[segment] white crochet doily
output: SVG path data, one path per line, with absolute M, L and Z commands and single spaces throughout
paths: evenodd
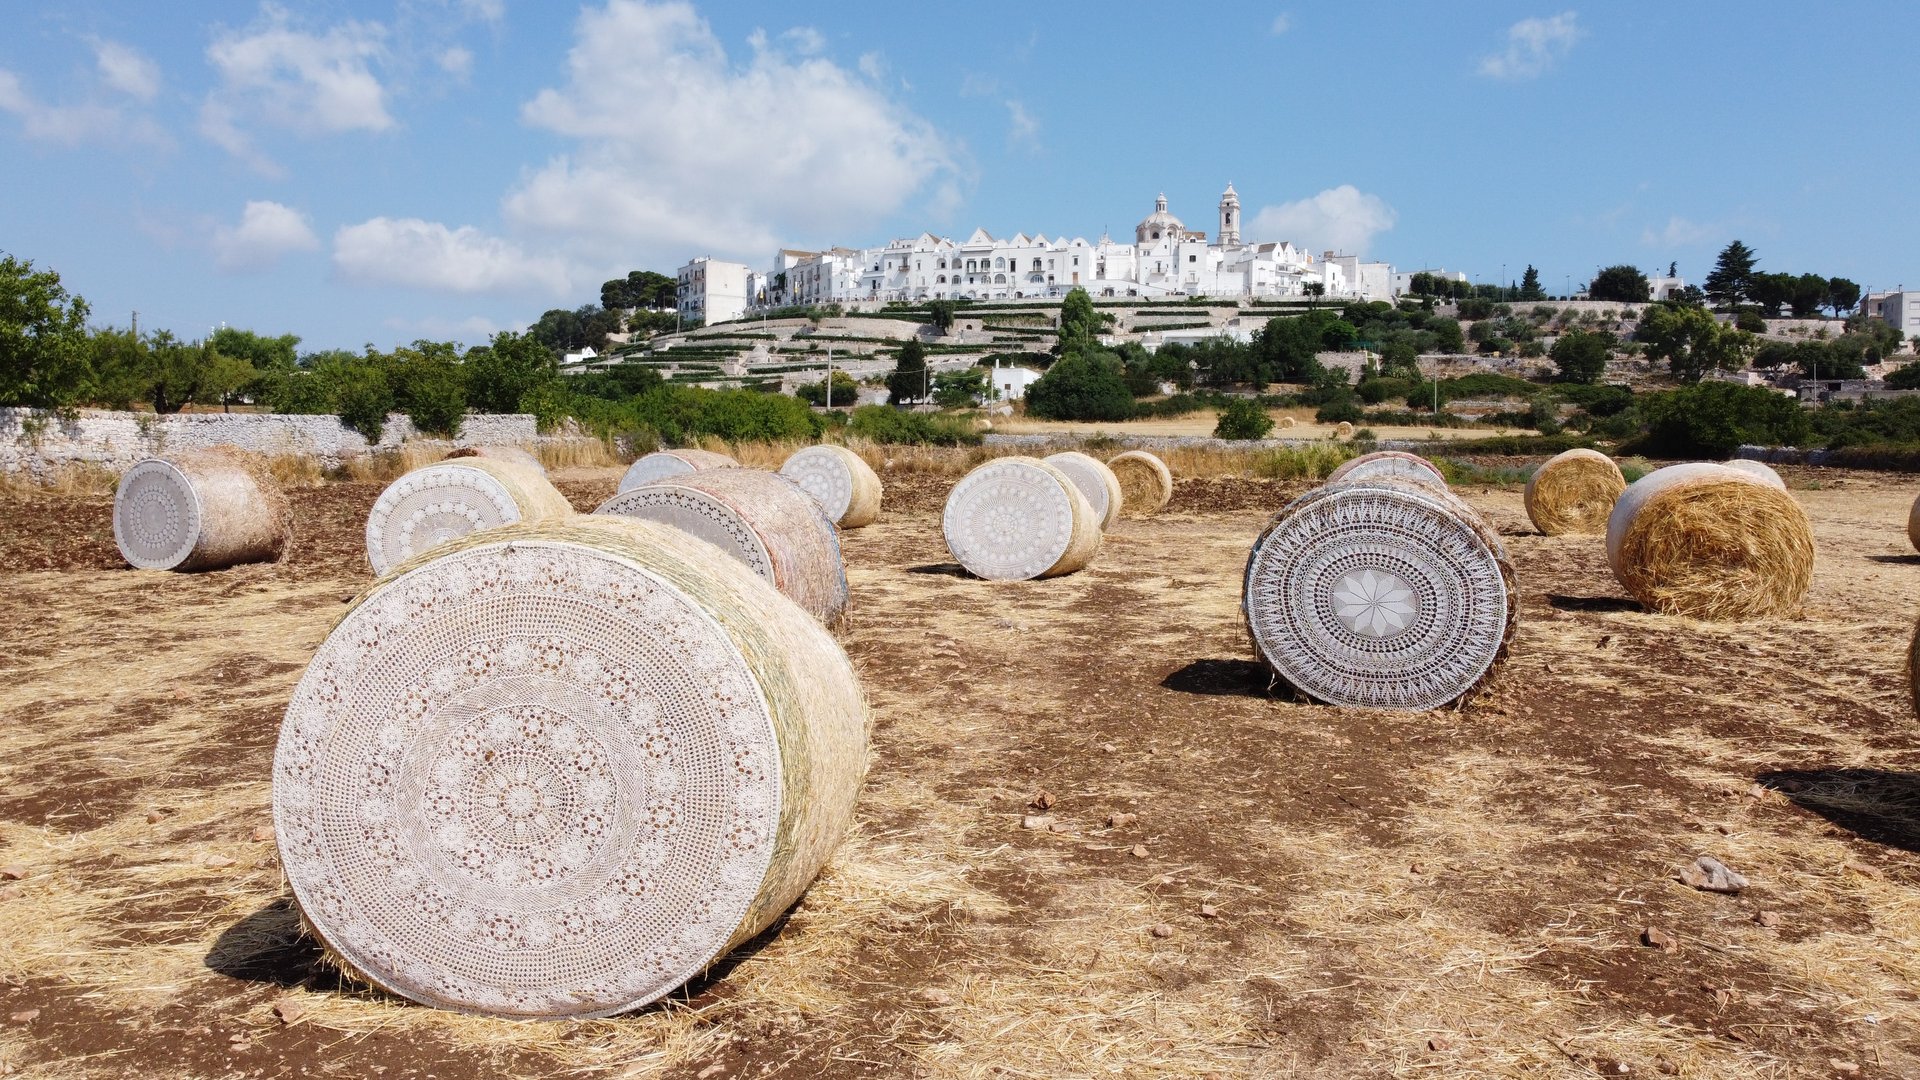
M 520 521 L 520 508 L 505 487 L 491 474 L 452 461 L 431 465 L 409 472 L 388 486 L 377 499 L 365 526 L 368 558 L 376 574 L 382 574 L 424 550 L 480 530 Z
M 1035 578 L 1053 567 L 1070 545 L 1073 529 L 1073 493 L 1062 486 L 1059 476 L 1030 462 L 1002 460 L 985 463 L 967 474 L 949 494 L 942 518 L 943 531 L 949 551 L 969 572 L 986 579 L 1019 580 Z
M 113 524 L 116 543 L 125 560 L 137 569 L 174 569 L 188 558 L 199 539 L 202 520 L 201 502 L 189 479 L 173 465 L 161 459 L 148 459 L 137 463 L 121 475 L 115 494 Z
M 526 541 L 456 551 L 380 587 L 327 637 L 295 691 L 275 750 L 273 802 L 285 873 L 315 931 L 353 967 L 394 992 L 430 1005 L 472 1012 L 527 1017 L 592 1017 L 633 1009 L 672 991 L 719 956 L 754 900 L 768 868 L 780 813 L 780 766 L 768 705 L 738 647 L 696 600 L 633 563 L 579 544 Z

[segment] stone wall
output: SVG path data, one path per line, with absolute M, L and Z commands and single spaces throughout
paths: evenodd
M 94 466 L 117 470 L 153 454 L 225 445 L 261 454 L 311 456 L 328 469 L 372 449 L 390 449 L 418 435 L 408 417 L 390 414 L 379 442 L 370 447 L 366 439 L 330 415 L 237 414 L 206 413 L 164 415 L 85 409 L 66 417 L 40 410 L 0 408 L 0 473 L 24 472 L 42 478 L 69 466 Z M 526 414 L 468 415 L 454 444 L 462 446 L 501 444 L 532 446 L 541 441 L 533 416 Z

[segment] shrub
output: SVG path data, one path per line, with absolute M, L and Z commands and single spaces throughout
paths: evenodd
M 1239 440 L 1266 438 L 1274 426 L 1274 422 L 1254 399 L 1234 399 L 1220 411 L 1213 434 L 1215 438 Z
M 1643 406 L 1647 421 L 1647 434 L 1633 445 L 1632 451 L 1656 456 L 1716 459 L 1726 459 L 1742 444 L 1777 446 L 1804 444 L 1813 430 L 1803 408 L 1795 400 L 1770 390 L 1723 382 L 1707 382 L 1649 397 Z
M 1118 359 L 1108 353 L 1071 353 L 1064 356 L 1026 390 L 1028 413 L 1042 419 L 1077 421 L 1116 421 L 1130 418 L 1135 412 L 1134 400 L 1126 385 Z
M 1749 310 L 1742 310 L 1735 315 L 1734 324 L 1737 329 L 1758 334 L 1764 334 L 1767 329 L 1766 320 L 1757 313 Z
M 959 417 L 909 412 L 885 406 L 869 405 L 854 410 L 847 424 L 847 433 L 885 444 L 906 444 L 947 446 L 978 445 L 981 441 L 981 435 L 972 422 Z
M 1357 424 L 1365 420 L 1366 414 L 1356 399 L 1350 396 L 1332 399 L 1320 406 L 1316 413 L 1316 421 L 1321 423 L 1336 424 L 1342 421 Z

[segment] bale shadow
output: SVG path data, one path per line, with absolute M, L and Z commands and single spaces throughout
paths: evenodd
M 321 991 L 340 990 L 343 984 L 340 972 L 325 961 L 318 942 L 303 932 L 291 897 L 281 897 L 223 931 L 203 960 L 208 969 L 231 978 L 289 989 L 299 987 Z
M 1867 555 L 1867 559 L 1878 563 L 1900 565 L 1920 565 L 1920 554 L 1906 554 L 1904 555 Z
M 1638 602 L 1628 598 L 1604 596 L 1600 597 L 1580 597 L 1555 594 L 1548 594 L 1547 599 L 1551 607 L 1559 610 L 1575 612 L 1640 612 L 1644 610 Z
M 957 563 L 935 563 L 909 567 L 907 572 L 915 574 L 933 574 L 964 578 L 971 577 L 964 567 Z
M 1868 841 L 1920 854 L 1920 773 L 1850 768 L 1826 769 L 1780 769 L 1757 774 L 1757 783 L 1786 795 L 1791 801 Z
M 1268 697 L 1271 675 L 1263 665 L 1253 661 L 1234 659 L 1205 659 L 1192 662 L 1166 676 L 1159 685 L 1177 692 L 1210 696 L 1235 696 Z

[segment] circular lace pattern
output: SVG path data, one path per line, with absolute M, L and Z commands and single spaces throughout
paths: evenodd
M 382 574 L 417 554 L 445 542 L 477 531 L 520 521 L 521 511 L 511 494 L 497 479 L 481 470 L 450 462 L 418 468 L 390 484 L 379 496 L 369 516 L 366 528 L 367 555 L 376 574 Z
M 525 1017 L 590 1017 L 626 1011 L 671 992 L 715 959 L 732 937 L 765 879 L 780 814 L 780 767 L 769 708 L 739 648 L 697 602 L 645 569 L 580 545 L 536 541 L 468 548 L 422 566 L 379 588 L 330 633 L 293 694 L 273 762 L 275 820 L 285 871 L 309 923 L 347 963 L 383 987 L 423 1003 L 465 1011 Z
M 1327 483 L 1358 481 L 1364 479 L 1385 478 L 1436 486 L 1444 490 L 1448 487 L 1444 475 L 1428 460 L 1417 455 L 1396 451 L 1378 451 L 1353 458 L 1337 467 L 1329 474 Z
M 1075 451 L 1047 456 L 1043 461 L 1065 474 L 1087 500 L 1096 520 L 1104 522 L 1108 519 L 1111 507 L 1111 492 L 1107 475 L 1103 475 L 1104 466 L 1097 460 Z
M 1067 549 L 1073 535 L 1073 495 L 1048 471 L 1020 461 L 995 461 L 976 468 L 955 485 L 946 502 L 941 525 L 950 552 L 971 573 L 986 579 L 1021 580 L 1036 578 L 1054 566 Z
M 666 452 L 655 452 L 644 455 L 632 463 L 618 484 L 621 491 L 696 471 L 695 466 L 682 458 Z
M 595 514 L 616 514 L 666 524 L 721 549 L 744 563 L 763 579 L 779 587 L 773 560 L 765 544 L 751 526 L 731 507 L 708 493 L 672 485 L 658 485 L 621 491 L 596 508 Z
M 1340 705 L 1417 709 L 1441 706 L 1468 692 L 1487 674 L 1503 649 L 1511 600 L 1498 556 L 1476 530 L 1441 498 L 1401 485 L 1359 482 L 1318 489 L 1283 511 L 1252 551 L 1246 573 L 1244 604 L 1252 635 L 1262 656 L 1286 682 L 1317 700 Z
M 853 477 L 840 455 L 828 447 L 815 446 L 804 449 L 789 457 L 779 472 L 792 480 L 819 504 L 829 519 L 837 523 L 845 517 L 853 496 Z
M 130 565 L 140 569 L 172 569 L 186 560 L 198 542 L 201 529 L 201 505 L 188 477 L 170 463 L 159 459 L 148 459 L 137 463 L 123 474 L 116 489 L 113 518 L 114 537 L 119 550 Z

